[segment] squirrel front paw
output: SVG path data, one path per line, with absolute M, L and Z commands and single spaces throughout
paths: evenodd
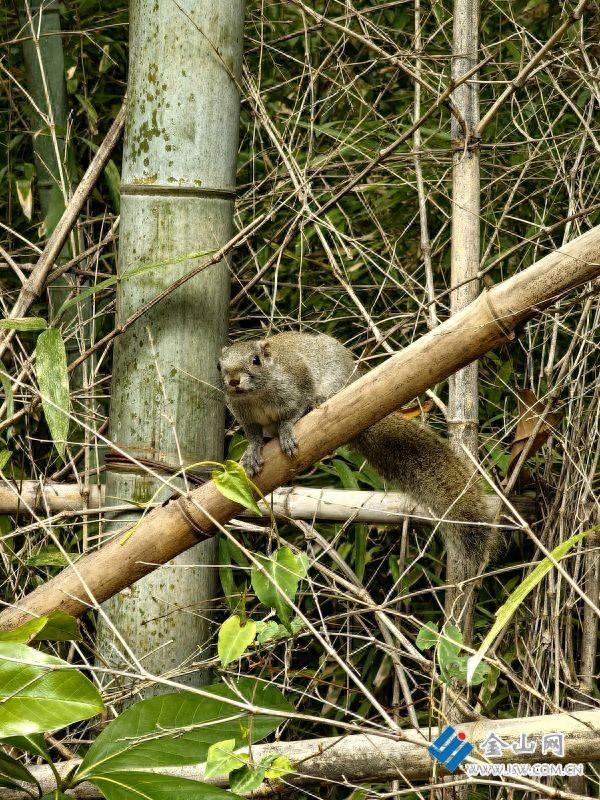
M 290 431 L 279 431 L 279 441 L 281 449 L 288 457 L 292 458 L 298 453 L 298 444 L 293 429 L 288 430 Z
M 250 479 L 261 470 L 264 463 L 262 456 L 262 446 L 259 444 L 255 445 L 249 444 L 241 459 L 241 464 Z

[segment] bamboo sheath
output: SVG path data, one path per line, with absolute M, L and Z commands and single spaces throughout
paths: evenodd
M 403 740 L 363 734 L 254 745 L 251 750 L 256 763 L 272 753 L 288 756 L 296 771 L 285 778 L 285 783 L 296 785 L 315 781 L 344 782 L 348 785 L 399 780 L 404 784 L 433 778 L 434 761 L 425 748 L 437 736 L 438 728 L 422 728 L 417 731 L 402 730 Z M 457 729 L 466 733 L 467 738 L 476 748 L 472 754 L 479 763 L 507 764 L 556 763 L 584 763 L 597 759 L 600 751 L 600 711 L 582 711 L 532 717 L 500 720 L 485 720 L 457 725 Z M 500 758 L 484 759 L 476 747 L 493 732 L 508 744 L 518 742 L 521 735 L 526 734 L 529 742 L 537 745 L 534 753 L 515 754 L 512 750 L 505 750 Z M 205 778 L 203 765 L 155 770 L 160 773 L 225 785 L 226 778 Z M 564 734 L 564 758 L 543 754 L 541 745 L 542 735 L 556 732 Z M 31 768 L 45 795 L 55 786 L 50 769 L 45 766 Z M 83 783 L 70 792 L 70 796 L 85 800 L 102 797 L 98 789 L 90 783 Z M 22 800 L 25 796 L 23 792 L 3 790 L 3 800 Z M 77 762 L 67 761 L 56 765 L 61 775 L 66 775 Z M 253 797 L 273 793 L 275 786 L 270 786 L 253 793 Z M 438 765 L 439 772 L 445 771 Z
M 481 294 L 475 301 L 343 390 L 299 421 L 296 428 L 299 445 L 298 455 L 293 461 L 284 455 L 274 440 L 264 447 L 265 466 L 256 481 L 264 494 L 289 481 L 299 472 L 438 382 L 513 336 L 515 328 L 568 291 L 600 276 L 600 226 L 594 228 L 515 275 Z M 240 507 L 223 496 L 211 481 L 193 491 L 186 499 L 174 500 L 150 512 L 124 546 L 120 536 L 78 562 L 0 614 L 0 629 L 12 628 L 30 618 L 59 608 L 74 615 L 81 615 L 87 607 L 110 597 L 193 545 L 204 535 L 212 535 L 216 523 L 223 524 L 240 511 Z

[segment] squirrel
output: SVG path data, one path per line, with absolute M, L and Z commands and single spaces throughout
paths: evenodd
M 263 464 L 262 447 L 265 438 L 278 437 L 281 450 L 292 459 L 298 448 L 293 426 L 300 418 L 363 374 L 350 351 L 338 340 L 328 335 L 297 332 L 286 332 L 260 340 L 238 342 L 223 348 L 218 365 L 229 409 L 243 429 L 249 444 L 240 462 L 250 478 L 259 472 Z M 448 444 L 428 427 L 406 419 L 399 413 L 392 413 L 357 436 L 348 446 L 362 455 L 384 478 L 421 505 L 431 509 L 439 517 L 462 522 L 439 524 L 446 542 L 452 536 L 467 562 L 482 569 L 492 554 L 493 540 L 489 525 L 492 521 L 479 481 L 465 462 L 455 454 Z

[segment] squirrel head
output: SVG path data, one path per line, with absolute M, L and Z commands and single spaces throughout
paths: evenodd
M 271 347 L 268 341 L 239 342 L 223 348 L 218 364 L 218 368 L 221 374 L 222 382 L 226 393 L 232 396 L 238 396 L 252 393 L 267 387 L 270 381 L 273 362 Z

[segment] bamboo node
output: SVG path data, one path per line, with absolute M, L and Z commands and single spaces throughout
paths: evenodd
M 492 319 L 505 338 L 510 341 L 514 340 L 516 337 L 514 330 L 506 325 L 494 306 L 493 303 L 490 291 L 485 287 L 482 293 L 485 299 L 488 310 Z

